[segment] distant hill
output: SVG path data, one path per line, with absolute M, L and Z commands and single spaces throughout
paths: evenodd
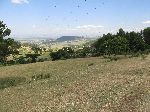
M 55 40 L 58 42 L 70 41 L 83 39 L 83 37 L 75 36 L 63 36 Z

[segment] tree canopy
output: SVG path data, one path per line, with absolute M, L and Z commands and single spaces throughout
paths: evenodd
M 146 43 L 150 45 L 150 27 L 149 27 L 145 29 L 144 28 L 143 33 L 144 39 Z
M 134 53 L 140 51 L 145 51 L 143 50 L 147 49 L 147 44 L 148 42 L 145 43 L 144 39 L 143 38 L 142 33 L 131 31 L 133 32 L 125 32 L 122 28 L 116 33 L 118 34 L 113 34 L 115 35 L 109 33 L 105 35 L 104 35 L 100 38 L 94 43 L 93 44 L 92 46 L 95 48 L 95 52 L 96 52 L 100 54 L 116 54 L 114 55 L 121 54 Z M 145 35 L 144 33 L 144 38 L 147 38 L 147 42 L 149 38 L 150 41 L 150 39 L 149 35 L 150 37 L 149 30 L 148 32 L 146 28 L 146 32 L 145 30 L 143 31 L 147 33 Z
M 20 43 L 15 41 L 14 39 L 8 38 L 5 39 L 5 37 L 10 35 L 11 31 L 6 25 L 6 24 L 3 23 L 3 21 L 0 21 L 0 60 L 1 62 L 5 62 L 7 59 L 6 60 L 7 56 L 11 55 L 10 54 L 14 55 L 19 53 L 18 48 L 20 48 L 21 44 L 20 46 Z

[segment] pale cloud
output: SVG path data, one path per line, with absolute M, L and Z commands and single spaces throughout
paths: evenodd
M 150 24 L 150 20 L 142 22 L 144 24 Z
M 83 26 L 78 26 L 75 28 L 80 29 L 85 29 L 98 28 L 102 28 L 104 26 L 98 25 L 81 25 Z
M 37 25 L 33 24 L 32 27 L 33 29 L 37 28 Z
M 16 4 L 20 4 L 27 3 L 28 5 L 29 1 L 27 0 L 11 0 L 12 3 Z

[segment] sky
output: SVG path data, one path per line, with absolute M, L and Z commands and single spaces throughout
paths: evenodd
M 11 37 L 23 38 L 28 37 L 26 38 L 32 37 L 36 38 L 41 37 L 57 38 L 61 36 L 68 35 L 85 36 L 89 37 L 93 37 L 101 35 L 109 32 L 114 34 L 119 28 L 123 28 L 126 31 L 139 31 L 142 29 L 150 26 L 150 0 L 0 0 L 0 21 L 2 21 L 12 30 Z

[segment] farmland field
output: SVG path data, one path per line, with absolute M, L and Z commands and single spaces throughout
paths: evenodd
M 121 59 L 117 61 L 111 61 L 99 57 L 93 58 L 75 59 L 56 61 L 48 61 L 39 63 L 22 65 L 17 65 L 4 67 L 0 67 L 0 112 L 149 112 L 150 108 L 150 56 L 148 56 L 144 59 L 140 58 L 141 57 Z

